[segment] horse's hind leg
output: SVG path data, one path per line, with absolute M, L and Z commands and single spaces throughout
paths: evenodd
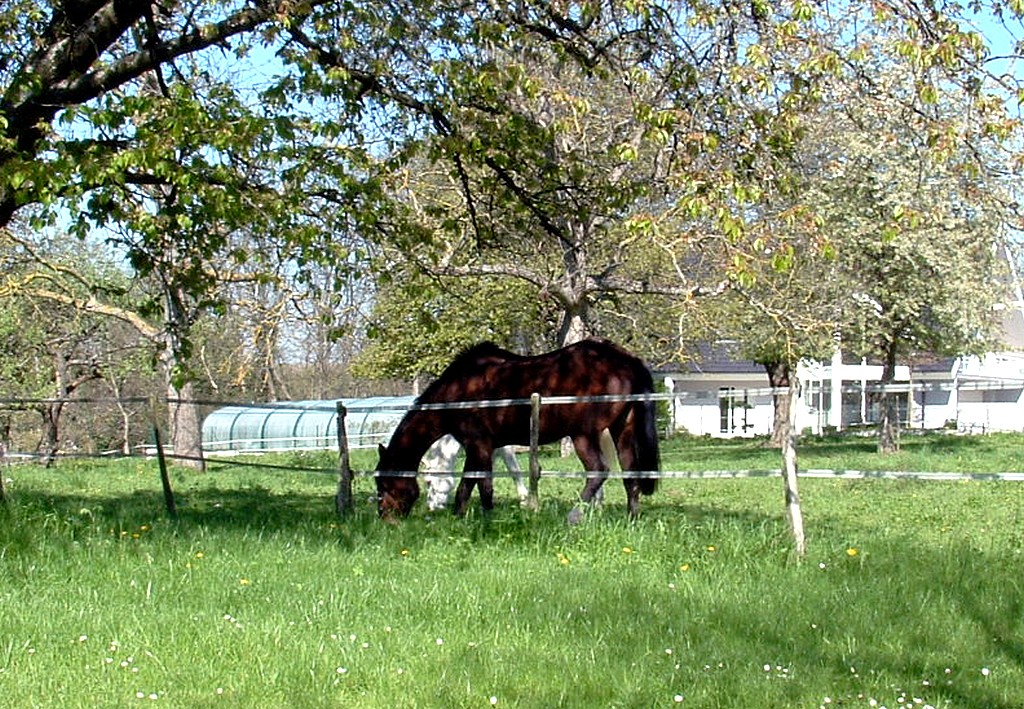
M 636 470 L 636 457 L 634 452 L 635 434 L 633 424 L 634 418 L 631 412 L 621 429 L 612 434 L 615 439 L 615 445 L 618 455 L 620 466 L 623 471 Z M 640 507 L 641 484 L 639 478 L 633 478 L 623 477 L 623 482 L 626 494 L 629 518 L 635 518 L 639 515 Z
M 640 509 L 640 496 L 641 492 L 639 479 L 634 478 L 624 478 L 623 483 L 625 488 L 627 499 L 628 511 L 630 518 L 635 518 L 639 515 Z
M 599 441 L 586 436 L 580 436 L 572 439 L 578 456 L 587 471 L 607 473 L 609 468 L 603 457 Z M 605 479 L 603 475 L 588 477 L 579 498 L 581 504 L 573 508 L 568 515 L 568 524 L 577 524 L 583 515 L 581 506 L 589 503 L 599 494 Z

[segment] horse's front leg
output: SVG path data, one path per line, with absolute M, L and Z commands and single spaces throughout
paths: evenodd
M 478 483 L 478 478 L 469 477 L 464 475 L 460 481 L 456 489 L 453 511 L 456 516 L 463 516 L 465 512 L 474 487 Z
M 474 486 L 479 486 L 482 510 L 487 511 L 493 510 L 494 504 L 492 469 L 492 461 L 493 449 L 483 444 L 466 445 L 466 461 L 462 478 L 456 491 L 454 513 L 458 516 L 464 515 Z

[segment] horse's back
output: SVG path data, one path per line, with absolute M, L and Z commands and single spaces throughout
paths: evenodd
M 640 359 L 612 342 L 597 338 L 589 338 L 554 351 L 532 356 L 517 355 L 489 342 L 481 343 L 462 352 L 428 388 L 420 398 L 420 403 L 439 403 L 446 402 L 528 398 L 535 392 L 543 397 L 558 396 L 594 396 L 612 394 L 650 393 L 653 389 L 653 380 L 649 371 Z

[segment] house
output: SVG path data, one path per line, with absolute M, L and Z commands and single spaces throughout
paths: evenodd
M 1003 339 L 1007 349 L 982 355 L 950 358 L 925 358 L 897 366 L 896 377 L 899 417 L 904 428 L 921 429 L 949 428 L 967 432 L 1024 431 L 1024 309 L 1020 303 L 1006 310 Z M 764 366 L 739 358 L 736 343 L 718 342 L 702 347 L 693 361 L 685 366 L 660 370 L 668 390 L 674 395 L 671 408 L 672 426 L 693 434 L 719 437 L 768 436 L 774 423 L 774 402 Z M 797 429 L 817 434 L 830 430 L 841 430 L 878 423 L 881 365 L 862 360 L 849 362 L 838 350 L 829 362 L 801 362 L 797 373 L 803 389 L 796 411 Z

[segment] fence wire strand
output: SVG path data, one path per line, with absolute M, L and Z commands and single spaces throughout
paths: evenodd
M 948 481 L 1024 481 L 1024 472 L 1003 472 L 987 473 L 808 469 L 797 473 L 802 478 L 943 480 Z M 541 477 L 549 479 L 595 477 L 610 479 L 633 478 L 688 479 L 711 479 L 779 477 L 782 469 L 744 470 L 709 470 L 696 471 L 541 471 Z M 250 450 L 208 451 L 204 457 L 165 452 L 166 459 L 184 462 L 197 462 L 226 467 L 260 468 L 337 476 L 337 467 L 315 467 L 234 460 L 216 453 L 258 455 L 265 451 Z M 435 403 L 344 405 L 347 412 L 362 413 L 380 411 L 422 411 L 521 406 L 531 406 L 530 398 L 505 399 Z M 326 412 L 335 413 L 340 399 L 321 406 L 292 402 L 243 402 L 206 399 L 161 398 L 156 400 L 158 404 L 173 405 L 189 404 L 206 407 L 227 407 Z M 111 451 L 96 453 L 58 452 L 53 454 L 8 452 L 0 459 L 5 464 L 27 461 L 142 458 L 152 460 L 151 445 L 142 445 L 140 454 Z M 605 395 L 581 397 L 561 396 L 542 397 L 543 405 L 597 404 L 622 401 L 637 402 L 676 401 L 702 392 L 677 392 L 626 395 Z M 0 398 L 0 407 L 11 408 L 55 404 L 151 405 L 155 400 L 150 397 L 93 397 L 69 399 L 37 398 Z M 843 387 L 843 391 L 887 391 L 900 392 L 961 388 L 984 390 L 1005 387 L 1005 382 L 996 387 L 992 382 L 971 382 L 952 386 L 921 383 L 863 387 L 859 386 Z M 449 472 L 418 471 L 388 471 L 387 476 L 445 475 Z M 743 390 L 753 394 L 771 395 L 783 393 L 786 389 L 765 387 Z M 493 471 L 483 475 L 494 478 L 514 477 L 519 474 Z M 377 477 L 376 471 L 353 471 L 352 477 Z M 304 448 L 288 448 L 276 452 L 303 452 Z M 331 449 L 322 447 L 312 450 L 327 451 Z

